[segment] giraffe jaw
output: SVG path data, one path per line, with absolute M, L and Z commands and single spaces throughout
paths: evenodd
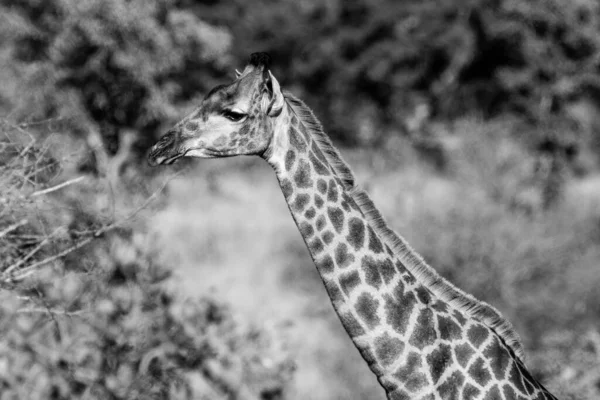
M 185 153 L 181 154 L 177 154 L 168 158 L 164 159 L 163 161 L 159 161 L 160 164 L 170 165 L 175 163 L 178 160 L 183 157 L 184 157 Z
M 151 148 L 147 158 L 149 166 L 170 165 L 174 163 L 179 159 L 187 155 L 189 149 L 184 149 L 179 146 L 173 146 L 173 139 L 165 135 L 160 141 Z
M 192 151 L 193 152 L 188 155 L 201 158 L 222 158 L 231 157 L 239 155 L 240 154 L 224 151 L 216 150 L 208 148 L 203 148 L 198 150 L 200 151 L 196 152 Z
M 178 161 L 181 158 L 185 157 L 206 158 L 206 159 L 213 158 L 223 158 L 237 156 L 237 153 L 229 153 L 225 151 L 221 151 L 208 148 L 202 148 L 200 149 L 188 149 L 179 151 L 173 154 L 161 154 L 159 149 L 151 151 L 148 157 L 148 163 L 150 166 L 167 165 L 171 165 Z
M 170 165 L 174 163 L 181 158 L 185 156 L 185 152 L 181 153 L 180 153 L 169 156 L 165 155 L 150 155 L 148 158 L 148 164 L 151 166 L 166 165 Z

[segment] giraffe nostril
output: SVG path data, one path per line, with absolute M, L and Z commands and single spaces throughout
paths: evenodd
M 174 142 L 175 138 L 175 133 L 176 132 L 170 131 L 160 138 L 158 142 L 156 143 L 155 147 L 158 148 L 163 148 L 170 145 Z

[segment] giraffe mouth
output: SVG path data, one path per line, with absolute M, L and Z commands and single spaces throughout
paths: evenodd
M 185 153 L 179 153 L 181 154 L 177 154 L 165 159 L 161 162 L 159 162 L 160 164 L 171 165 L 181 158 L 184 157 Z
M 163 149 L 158 149 L 155 151 L 151 152 L 148 158 L 148 162 L 150 166 L 169 165 L 174 164 L 178 160 L 186 155 L 187 151 L 179 152 L 174 153 L 176 154 L 161 154 Z
M 151 166 L 166 165 L 170 165 L 174 163 L 180 158 L 183 156 L 181 155 L 176 155 L 174 156 L 168 157 L 168 158 L 164 156 L 159 156 L 151 158 L 148 159 L 148 164 Z

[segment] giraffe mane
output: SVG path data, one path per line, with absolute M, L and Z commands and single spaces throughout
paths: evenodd
M 519 336 L 510 322 L 494 307 L 485 302 L 480 300 L 458 288 L 444 278 L 432 267 L 414 250 L 410 246 L 406 240 L 389 228 L 381 214 L 374 205 L 367 193 L 356 185 L 353 173 L 348 165 L 343 159 L 324 131 L 321 124 L 307 105 L 288 92 L 284 92 L 284 96 L 293 111 L 302 123 L 306 126 L 336 175 L 341 179 L 344 188 L 357 204 L 371 226 L 378 235 L 391 249 L 393 253 L 415 277 L 422 284 L 440 299 L 486 325 L 495 332 L 520 359 L 524 361 L 525 356 L 522 344 Z

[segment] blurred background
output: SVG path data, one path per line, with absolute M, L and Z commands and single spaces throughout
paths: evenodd
M 172 167 L 149 169 L 144 161 L 148 148 L 162 133 L 194 107 L 213 86 L 233 80 L 235 68 L 243 68 L 251 51 L 268 51 L 273 57 L 272 71 L 283 87 L 305 101 L 313 110 L 385 217 L 440 273 L 465 290 L 497 307 L 515 326 L 525 345 L 528 367 L 560 399 L 599 399 L 600 387 L 600 4 L 595 0 L 312 0 L 308 1 L 130 0 L 0 0 L 0 399 L 384 399 L 384 394 L 340 325 L 268 165 L 255 158 L 181 162 Z

